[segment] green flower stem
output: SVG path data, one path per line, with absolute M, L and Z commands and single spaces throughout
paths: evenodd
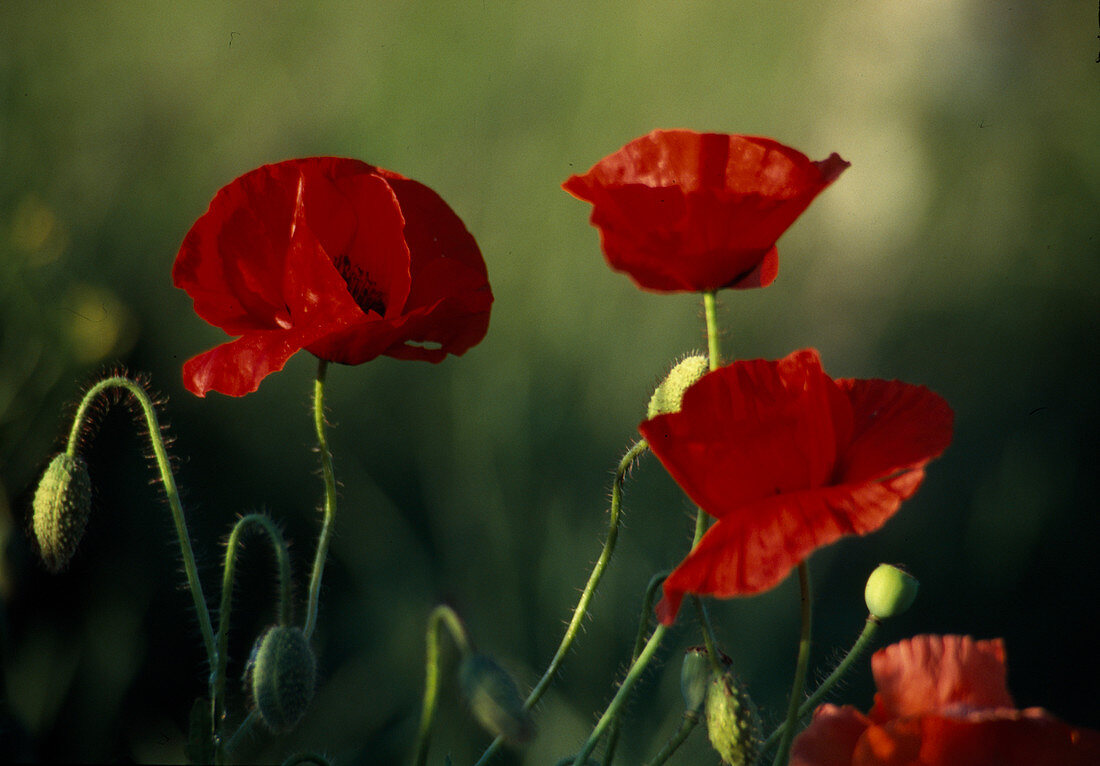
M 709 367 L 711 371 L 717 370 L 721 365 L 721 358 L 719 332 L 717 313 L 717 297 L 715 291 L 703 292 L 704 310 L 707 333 Z
M 130 393 L 141 407 L 156 463 L 172 515 L 181 550 L 185 571 L 199 623 L 209 664 L 212 670 L 217 664 L 217 651 L 210 615 L 204 595 L 181 503 L 154 406 L 144 388 L 135 381 L 123 376 L 114 376 L 98 382 L 86 393 L 79 406 L 69 435 L 66 452 L 70 457 L 75 456 L 80 434 L 92 402 L 96 396 L 110 388 L 121 388 Z
M 238 520 L 229 537 L 225 556 L 222 589 L 222 594 L 217 637 L 217 665 L 212 678 L 211 698 L 212 706 L 212 720 L 216 731 L 222 720 L 223 713 L 228 651 L 228 636 L 232 606 L 233 580 L 235 573 L 236 556 L 242 533 L 252 524 L 267 533 L 276 559 L 279 583 L 279 599 L 278 620 L 280 625 L 287 625 L 290 620 L 290 597 L 291 577 L 289 555 L 283 537 L 271 519 L 262 514 L 255 513 L 244 516 Z
M 461 654 L 465 656 L 470 653 L 471 647 L 465 627 L 453 609 L 445 605 L 439 605 L 430 613 L 426 637 L 426 658 L 425 687 L 414 764 L 420 766 L 426 764 L 430 741 L 431 731 L 438 698 L 440 667 L 440 625 L 446 625 Z
M 316 626 L 322 577 L 336 511 L 336 486 L 331 453 L 329 448 L 325 431 L 324 402 L 324 389 L 327 364 L 326 360 L 320 360 L 314 386 L 314 403 L 313 412 L 315 429 L 318 441 L 318 448 L 321 458 L 325 494 L 323 508 L 324 512 L 322 528 L 319 538 L 310 583 L 306 617 L 303 632 L 307 638 L 311 637 Z
M 800 720 L 813 711 L 839 680 L 846 674 L 853 664 L 867 649 L 874 642 L 880 623 L 875 617 L 869 615 L 861 633 L 845 657 L 829 676 L 822 683 L 814 693 L 799 707 L 798 718 Z M 761 753 L 767 752 L 787 729 L 787 723 L 783 723 L 766 739 L 761 748 Z
M 720 330 L 718 322 L 717 299 L 716 291 L 703 292 L 704 310 L 708 348 L 709 371 L 715 371 L 721 367 Z M 706 608 L 699 597 L 693 597 L 703 633 L 704 641 L 712 667 L 719 672 L 723 670 L 714 635 Z M 697 512 L 692 548 L 698 544 L 708 527 L 709 519 L 701 507 Z
M 595 726 L 591 734 L 575 758 L 574 762 L 575 766 L 583 766 L 594 749 L 599 740 L 623 707 L 634 685 L 639 679 L 653 657 L 668 627 L 660 623 L 654 630 L 641 653 L 631 667 L 614 697 Z
M 662 749 L 646 766 L 659 766 L 668 760 L 692 732 L 701 719 L 697 713 L 686 713 L 683 718 L 679 727 Z
M 709 615 L 702 600 L 699 596 L 693 596 L 692 601 L 695 607 L 709 661 L 713 671 L 720 674 L 725 672 L 727 668 L 723 663 L 717 647 L 717 644 L 712 625 L 710 623 Z
M 635 462 L 649 447 L 644 439 L 634 444 L 622 458 L 617 468 L 612 488 L 608 534 L 602 552 L 593 569 L 585 586 L 558 648 L 547 669 L 525 701 L 524 708 L 529 711 L 539 700 L 551 683 L 578 634 L 589 605 L 614 551 L 621 519 L 621 505 L 623 486 L 626 477 Z M 503 737 L 496 737 L 474 766 L 484 766 L 503 744 Z
M 643 599 L 643 604 L 631 660 L 631 664 L 636 662 L 644 647 L 654 603 L 656 599 L 658 590 L 670 572 L 662 572 L 653 576 L 647 586 Z M 610 766 L 613 760 L 620 733 L 620 723 L 617 718 L 612 724 L 608 733 L 607 743 L 603 766 Z
M 251 710 L 233 735 L 227 741 L 224 748 L 225 755 L 231 756 L 239 748 L 243 741 L 251 732 L 259 717 L 258 710 Z
M 808 567 L 805 560 L 798 565 L 800 592 L 801 632 L 795 675 L 788 708 L 785 729 L 781 735 L 779 745 L 773 766 L 786 766 L 793 737 L 799 719 L 800 701 L 802 697 L 809 661 L 811 638 L 812 609 L 811 605 L 812 595 Z

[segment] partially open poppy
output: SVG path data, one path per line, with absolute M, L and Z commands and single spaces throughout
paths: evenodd
M 812 724 L 795 739 L 790 760 L 791 766 L 1033 766 L 1046 763 L 1061 766 L 1093 766 L 1100 763 L 1100 732 L 1068 726 L 1040 708 L 1016 709 L 1006 684 L 1005 653 L 1002 640 L 977 641 L 965 636 L 921 635 L 877 651 L 872 658 L 872 669 L 878 690 L 872 710 L 865 715 L 852 706 L 821 705 L 815 712 Z
M 222 188 L 186 236 L 173 266 L 173 283 L 191 295 L 196 313 L 209 323 L 239 337 L 185 362 L 183 375 L 186 388 L 201 397 L 210 389 L 237 397 L 254 391 L 265 376 L 280 369 L 302 347 L 324 360 L 356 365 L 382 355 L 439 362 L 448 354 L 460 355 L 485 337 L 493 298 L 481 252 L 460 219 L 436 193 L 421 183 L 353 159 L 320 157 L 285 161 L 255 169 Z
M 778 268 L 777 239 L 849 163 L 834 153 L 824 161 L 814 162 L 798 151 L 767 138 L 676 130 L 657 130 L 635 140 L 598 162 L 586 174 L 571 176 L 562 187 L 577 198 L 594 204 L 590 222 L 600 230 L 602 249 L 611 268 L 628 273 L 640 287 L 659 292 L 698 291 L 766 286 L 775 279 Z
M 656 609 L 662 622 L 672 624 L 685 593 L 730 597 L 751 594 L 774 587 L 811 552 L 848 534 L 865 534 L 879 528 L 922 483 L 925 465 L 949 446 L 954 415 L 944 400 L 929 389 L 892 380 L 833 380 L 823 372 L 817 352 L 803 349 L 779 361 L 740 361 L 705 375 L 685 392 L 680 412 L 656 416 L 639 426 L 650 447 L 685 492 L 717 521 L 664 582 L 664 597 Z

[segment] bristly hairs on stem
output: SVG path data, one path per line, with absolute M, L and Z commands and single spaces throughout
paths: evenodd
M 75 410 L 64 453 L 71 457 L 88 448 L 97 422 L 111 403 L 127 403 L 133 413 L 138 414 L 139 433 L 149 438 L 150 457 L 159 475 L 159 479 L 172 516 L 182 559 L 203 639 L 210 668 L 216 667 L 216 646 L 208 605 L 205 599 L 173 471 L 173 462 L 167 451 L 164 426 L 159 421 L 157 410 L 165 401 L 163 396 L 150 396 L 147 378 L 139 375 L 116 374 L 98 379 L 87 387 Z

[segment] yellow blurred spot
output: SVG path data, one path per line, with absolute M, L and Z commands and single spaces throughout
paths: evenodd
M 94 363 L 107 357 L 121 355 L 130 348 L 135 338 L 135 319 L 133 313 L 108 289 L 86 284 L 79 284 L 71 288 L 62 305 L 72 316 L 66 329 L 74 361 L 81 363 Z
M 67 238 L 63 227 L 52 209 L 34 194 L 29 194 L 21 200 L 13 213 L 10 232 L 10 239 L 13 250 L 24 252 L 30 265 L 38 267 L 56 261 L 65 249 L 67 244 Z

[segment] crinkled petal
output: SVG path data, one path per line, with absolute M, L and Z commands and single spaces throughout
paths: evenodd
M 212 390 L 231 396 L 242 396 L 256 390 L 264 377 L 283 368 L 288 359 L 310 340 L 309 333 L 292 330 L 275 330 L 249 334 L 230 342 L 224 343 L 185 362 L 183 369 L 183 378 L 186 389 L 201 397 Z M 320 332 L 321 328 L 314 328 L 311 332 Z
M 875 653 L 872 658 L 872 669 L 878 690 L 871 716 L 876 721 L 940 711 L 950 708 L 978 709 L 985 708 L 1010 708 L 1015 705 L 1007 688 L 1004 645 L 1001 639 L 978 641 L 966 636 L 946 635 L 920 635 L 890 646 Z
M 845 535 L 866 534 L 879 528 L 897 511 L 903 500 L 914 493 L 920 481 L 909 478 L 915 471 L 905 477 L 782 494 L 740 507 L 718 520 L 706 533 L 698 544 L 664 582 L 664 597 L 657 607 L 658 618 L 667 625 L 674 621 L 683 597 L 689 593 L 726 598 L 757 593 L 778 585 L 790 571 L 816 549 L 830 544 Z

